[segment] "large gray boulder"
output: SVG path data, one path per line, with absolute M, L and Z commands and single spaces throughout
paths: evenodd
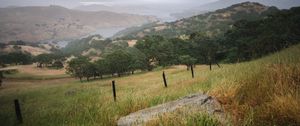
M 219 102 L 215 99 L 210 96 L 203 94 L 192 94 L 194 95 L 187 96 L 180 99 L 159 105 L 149 108 L 144 109 L 128 115 L 119 119 L 118 122 L 118 126 L 123 126 L 142 125 L 150 121 L 155 119 L 159 116 L 167 113 L 171 113 L 177 111 L 175 110 L 184 109 L 187 113 L 189 112 L 193 112 L 193 113 L 197 112 L 201 113 L 205 113 L 209 115 L 214 116 L 220 123 L 225 124 L 225 115 L 221 106 Z

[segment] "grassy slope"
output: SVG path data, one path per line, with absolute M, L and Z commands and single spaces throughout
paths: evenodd
M 255 61 L 237 64 L 223 65 L 223 69 L 216 68 L 212 71 L 209 71 L 207 66 L 197 66 L 195 79 L 191 79 L 191 74 L 183 67 L 173 67 L 165 69 L 169 85 L 169 87 L 164 89 L 161 76 L 162 70 L 139 74 L 132 76 L 119 78 L 115 78 L 117 85 L 117 98 L 118 102 L 113 102 L 111 90 L 111 79 L 90 82 L 88 83 L 79 83 L 78 81 L 66 82 L 61 82 L 61 84 L 34 85 L 34 88 L 30 87 L 22 87 L 22 85 L 11 87 L 7 86 L 0 89 L 0 124 L 11 125 L 15 124 L 15 119 L 13 101 L 16 98 L 20 98 L 25 125 L 110 125 L 115 125 L 118 118 L 138 110 L 166 102 L 196 92 L 206 92 L 217 97 L 224 105 L 226 111 L 232 115 L 233 124 L 238 124 L 242 123 L 251 125 L 263 124 L 282 123 L 299 124 L 300 99 L 299 97 L 300 69 L 299 65 L 300 57 L 300 44 L 281 52 Z

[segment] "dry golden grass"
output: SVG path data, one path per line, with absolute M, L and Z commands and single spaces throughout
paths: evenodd
M 17 70 L 18 71 L 11 73 L 13 74 L 5 74 L 4 76 L 9 79 L 27 80 L 42 80 L 53 79 L 70 78 L 70 75 L 67 75 L 65 69 L 59 69 L 41 68 L 37 68 L 36 65 L 18 65 L 20 66 L 15 66 L 9 67 L 7 68 L 12 68 Z
M 29 74 L 35 76 L 44 76 L 59 75 L 65 74 L 66 70 L 65 72 L 65 69 L 57 69 L 41 68 L 37 68 L 35 64 L 31 65 L 23 65 L 17 66 L 18 71 L 20 72 L 18 73 L 25 74 Z
M 215 87 L 210 93 L 218 98 L 226 109 L 232 115 L 233 125 L 241 125 L 239 124 L 247 125 L 300 125 L 300 62 L 300 58 L 298 56 L 300 53 L 300 47 L 299 45 L 265 58 L 252 62 L 234 65 L 226 68 L 222 71 L 218 71 L 219 75 L 227 78 L 219 80 L 220 84 Z

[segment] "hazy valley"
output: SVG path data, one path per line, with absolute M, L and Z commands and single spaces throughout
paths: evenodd
M 100 29 L 107 29 L 124 28 L 132 26 L 136 26 L 156 21 L 154 17 L 129 14 L 123 14 L 104 11 L 94 12 L 90 12 L 78 11 L 65 8 L 57 6 L 51 6 L 47 7 L 22 7 L 0 8 L 0 17 L 1 15 L 0 24 L 0 42 L 5 43 L 11 41 L 24 40 L 22 41 L 36 42 L 50 40 L 67 40 L 80 38 L 89 34 L 97 31 Z

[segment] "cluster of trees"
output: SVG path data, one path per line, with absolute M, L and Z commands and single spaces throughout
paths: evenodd
M 166 66 L 182 64 L 186 65 L 188 68 L 193 65 L 197 63 L 204 64 L 209 64 L 216 63 L 218 66 L 217 59 L 219 54 L 219 50 L 221 46 L 218 44 L 219 40 L 209 36 L 204 33 L 200 32 L 198 33 L 194 33 L 190 35 L 190 39 L 185 40 L 177 38 L 167 39 L 161 36 L 147 36 L 142 40 L 138 41 L 135 47 L 139 50 L 146 55 L 146 68 L 150 71 L 157 65 L 162 66 Z
M 67 72 L 73 76 L 80 79 L 85 78 L 89 81 L 91 77 L 98 77 L 102 78 L 102 76 L 110 74 L 112 75 L 117 74 L 119 77 L 123 74 L 130 73 L 134 74 L 134 71 L 139 70 L 146 70 L 150 71 L 157 66 L 168 66 L 176 64 L 184 64 L 189 68 L 199 60 L 191 55 L 195 52 L 190 48 L 194 45 L 191 42 L 176 38 L 172 39 L 167 39 L 161 36 L 148 36 L 143 40 L 138 41 L 134 47 L 128 47 L 128 44 L 125 42 L 119 42 L 112 44 L 105 49 L 100 60 L 93 62 L 89 58 L 80 56 L 80 57 L 73 59 L 68 63 Z
M 109 74 L 113 75 L 116 74 L 120 77 L 123 73 L 124 74 L 131 72 L 134 75 L 134 71 L 140 69 L 140 70 L 144 70 L 145 65 L 145 56 L 135 48 L 130 47 L 124 50 L 114 50 L 114 51 L 107 54 L 101 59 L 94 62 L 90 62 L 92 61 L 87 57 L 82 57 L 75 58 L 68 62 L 67 73 L 68 73 L 75 77 L 80 79 L 82 82 L 82 78 L 86 78 L 88 82 L 92 76 L 94 78 L 98 77 L 102 78 L 104 74 L 105 75 Z
M 63 63 L 65 60 L 65 55 L 62 53 L 60 53 L 56 52 L 58 53 L 43 54 L 37 55 L 39 56 L 34 57 L 34 62 L 38 63 L 37 64 L 37 67 L 43 68 L 44 67 L 50 67 L 54 68 L 59 69 L 64 67 Z
M 223 46 L 223 51 L 227 53 L 225 53 L 225 58 L 227 62 L 233 62 L 244 61 L 253 59 L 261 57 L 270 53 L 272 53 L 300 42 L 300 24 L 299 19 L 300 21 L 300 7 L 296 7 L 289 10 L 283 10 L 268 16 L 262 20 L 254 21 L 250 21 L 242 20 L 235 23 L 233 28 L 224 35 L 220 44 Z
M 32 56 L 31 54 L 22 52 L 11 52 L 13 53 L 1 54 L 0 57 L 0 64 L 2 65 L 7 64 L 20 65 L 24 65 L 31 64 L 35 62 L 37 63 L 37 67 L 41 67 L 39 68 L 46 67 L 53 67 L 58 69 L 64 67 L 63 64 L 64 59 L 65 61 L 65 56 L 61 53 L 42 54 L 41 54 L 37 56 Z
M 19 52 L 13 52 L 11 53 L 5 54 L 1 54 L 0 57 L 0 64 L 9 64 L 22 65 L 31 64 L 33 61 L 33 56 L 32 58 L 31 54 Z
M 187 70 L 192 66 L 197 63 L 206 63 L 210 64 L 215 61 L 215 60 L 219 47 L 213 40 L 206 36 L 202 33 L 196 33 L 191 35 L 191 39 L 187 40 L 183 40 L 178 38 L 168 39 L 161 36 L 146 36 L 143 40 L 139 40 L 134 47 L 128 47 L 128 44 L 125 42 L 119 42 L 111 45 L 104 50 L 102 55 L 102 59 L 95 62 L 91 62 L 90 58 L 84 57 L 80 57 L 73 59 L 68 63 L 67 72 L 73 76 L 80 79 L 85 78 L 89 81 L 91 77 L 102 77 L 103 75 L 112 74 L 112 75 L 116 74 L 119 76 L 126 73 L 133 73 L 137 70 L 146 70 L 150 71 L 157 66 L 162 66 L 164 67 L 176 64 L 183 64 L 187 66 Z
M 39 44 L 41 43 L 34 42 L 30 42 L 19 40 L 15 41 L 11 41 L 4 45 L 10 45 L 19 46 L 17 45 L 22 46 L 26 46 L 24 45 L 35 47 L 39 47 Z
M 193 54 L 195 53 L 192 48 L 193 47 L 193 43 L 181 39 L 175 38 L 171 39 L 167 39 L 161 36 L 147 36 L 142 40 L 138 41 L 135 47 L 138 49 L 145 55 L 146 59 L 145 61 L 147 70 L 151 71 L 154 67 L 158 65 L 161 66 L 168 66 L 176 64 L 184 64 L 188 67 L 197 62 L 196 58 Z

